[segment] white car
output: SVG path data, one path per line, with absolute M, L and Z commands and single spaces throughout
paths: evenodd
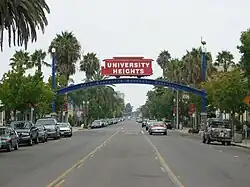
M 58 124 L 60 131 L 60 136 L 69 137 L 73 136 L 72 135 L 72 128 L 70 124 L 68 123 L 58 123 Z
M 164 122 L 158 122 L 154 123 L 150 126 L 148 131 L 150 135 L 155 134 L 162 134 L 167 135 L 167 127 Z

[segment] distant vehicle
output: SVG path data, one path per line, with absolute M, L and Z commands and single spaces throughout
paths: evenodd
M 162 134 L 167 135 L 167 125 L 166 127 L 165 122 L 155 122 L 157 123 L 153 123 L 149 128 L 148 132 L 150 135 L 155 134 Z
M 232 131 L 230 125 L 226 122 L 223 121 L 223 120 L 215 118 L 211 118 L 207 120 L 206 129 L 205 127 L 204 133 L 202 137 L 202 142 L 208 144 L 214 141 L 221 142 L 224 146 L 225 144 L 230 145 L 232 141 Z
M 13 147 L 16 150 L 18 150 L 19 146 L 19 139 L 17 134 L 12 128 L 8 127 L 1 126 L 0 129 L 0 149 L 6 149 L 8 152 L 12 151 Z
M 90 126 L 90 128 L 93 128 L 91 129 L 96 128 L 101 128 L 103 124 L 101 120 L 95 120 L 95 122 L 94 120 Z
M 27 145 L 32 146 L 34 141 L 35 144 L 38 144 L 39 142 L 39 131 L 38 129 L 32 122 L 28 121 L 13 121 L 10 123 L 10 127 L 14 129 L 18 134 L 19 138 L 19 142 L 20 144 L 22 143 L 29 144 Z
M 60 131 L 60 135 L 64 137 L 71 137 L 73 133 L 72 132 L 72 128 L 70 124 L 65 122 L 66 123 L 58 123 L 58 124 Z

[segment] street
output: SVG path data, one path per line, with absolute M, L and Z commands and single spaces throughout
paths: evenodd
M 19 150 L 11 153 L 3 152 L 0 153 L 0 166 L 1 170 L 0 181 L 0 187 L 25 187 L 29 186 L 40 187 L 50 187 L 54 186 L 61 187 L 126 187 L 130 186 L 139 187 L 204 187 L 229 187 L 250 186 L 250 150 L 245 149 L 232 146 L 224 146 L 217 144 L 202 144 L 200 139 L 190 136 L 184 136 L 173 130 L 170 129 L 167 136 L 159 135 L 151 136 L 134 121 L 130 120 L 119 123 L 105 128 L 86 131 L 76 131 L 72 137 L 48 142 L 48 144 L 41 144 L 31 147 L 23 147 Z

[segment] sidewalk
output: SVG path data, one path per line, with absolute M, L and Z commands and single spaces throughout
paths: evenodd
M 245 148 L 250 149 L 250 140 L 243 140 L 242 143 L 236 143 L 232 142 L 231 144 L 235 146 Z M 188 133 L 189 128 L 185 128 L 181 129 L 175 129 L 175 131 L 180 133 L 183 134 L 193 136 L 199 137 L 201 136 L 200 134 L 196 134 Z
M 72 131 L 73 133 L 79 131 L 80 131 L 89 130 L 81 127 L 72 127 Z

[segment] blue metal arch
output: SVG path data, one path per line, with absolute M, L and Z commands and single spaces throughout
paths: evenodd
M 196 89 L 191 87 L 175 83 L 170 82 L 163 80 L 157 80 L 138 78 L 120 78 L 116 79 L 108 79 L 97 81 L 88 82 L 84 83 L 77 84 L 75 85 L 71 85 L 67 87 L 57 90 L 57 95 L 63 94 L 69 92 L 76 90 L 83 89 L 90 87 L 97 86 L 109 85 L 116 84 L 144 84 L 158 86 L 163 86 L 178 90 L 182 90 L 183 91 L 192 93 L 198 95 L 202 97 L 206 97 L 207 95 L 205 91 Z

